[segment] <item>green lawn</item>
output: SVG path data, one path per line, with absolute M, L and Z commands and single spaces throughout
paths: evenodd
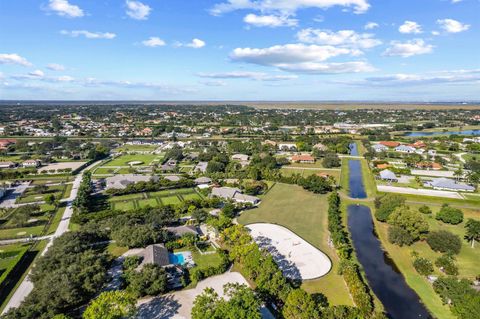
M 169 196 L 167 197 L 162 197 L 160 198 L 163 205 L 175 205 L 181 203 L 181 201 L 179 197 L 177 196 Z
M 93 173 L 95 175 L 106 175 L 113 174 L 115 173 L 117 169 L 115 168 L 103 167 L 99 167 L 95 169 Z
M 341 304 L 348 305 L 353 305 L 347 288 L 341 276 L 337 274 L 338 266 L 338 258 L 334 249 L 328 245 L 327 216 L 328 203 L 327 202 L 327 195 L 318 195 L 308 192 L 297 186 L 277 183 L 263 198 L 262 202 L 258 208 L 246 211 L 238 218 L 239 223 L 246 225 L 251 223 L 264 222 L 279 224 L 289 229 L 318 248 L 329 256 L 333 263 L 333 267 L 329 274 L 321 278 L 304 282 L 302 287 L 310 293 L 319 292 L 325 294 L 331 303 L 335 305 Z
M 142 165 L 148 165 L 155 160 L 159 161 L 163 158 L 162 157 L 158 155 L 150 154 L 125 154 L 127 155 L 122 155 L 104 164 L 104 166 L 129 166 L 129 162 L 139 161 L 143 163 Z
M 116 202 L 112 202 L 112 205 L 113 209 L 118 210 L 126 211 L 129 210 L 133 210 L 135 207 L 135 202 L 131 201 L 114 201 Z
M 22 257 L 23 255 L 28 249 L 30 245 L 28 244 L 14 244 L 16 245 L 0 246 L 0 252 L 1 256 L 0 261 L 0 284 L 2 283 L 10 272 L 15 266 Z
M 45 227 L 44 228 L 44 224 L 39 226 L 30 227 L 16 228 L 4 229 L 0 229 L 0 239 L 10 239 L 17 238 L 30 237 L 30 235 L 36 236 L 40 236 Z
M 153 207 L 157 207 L 163 205 L 176 205 L 186 200 L 201 199 L 201 195 L 191 188 L 184 188 L 182 189 L 176 189 L 147 193 L 140 193 L 117 196 L 112 196 L 109 201 L 113 209 L 120 210 L 128 210 L 136 208 L 143 208 L 148 206 Z
M 138 204 L 140 208 L 143 208 L 148 206 L 151 207 L 155 207 L 159 205 L 156 199 L 157 198 L 152 198 L 148 199 L 143 199 L 138 201 Z
M 149 151 L 153 151 L 157 149 L 158 147 L 159 146 L 151 145 L 124 145 L 120 147 L 119 147 L 114 150 L 116 152 L 133 152 L 137 151 L 140 152 Z
M 201 255 L 198 251 L 194 250 L 192 250 L 192 254 L 194 261 L 198 268 L 203 269 L 210 267 L 219 265 L 221 262 L 221 258 L 218 253 L 208 254 Z
M 281 170 L 282 175 L 286 176 L 290 176 L 294 174 L 299 174 L 304 177 L 307 177 L 314 174 L 324 173 L 334 177 L 337 182 L 338 183 L 340 179 L 341 170 L 340 169 L 336 170 L 329 170 L 318 168 L 319 169 L 314 169 L 292 168 L 288 168 L 288 165 L 287 167 L 283 167 Z

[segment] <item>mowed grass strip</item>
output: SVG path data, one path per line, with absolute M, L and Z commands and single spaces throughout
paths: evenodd
M 115 158 L 109 162 L 108 162 L 103 165 L 104 167 L 113 166 L 129 166 L 130 161 L 131 162 L 141 162 L 144 163 L 140 165 L 148 165 L 153 161 L 156 159 L 161 159 L 161 156 L 152 154 L 126 154 Z
M 339 260 L 334 249 L 328 245 L 328 241 L 329 233 L 327 229 L 328 218 L 327 213 L 328 208 L 327 195 L 318 195 L 305 191 L 300 186 L 277 183 L 263 198 L 262 202 L 258 208 L 246 211 L 238 218 L 239 223 L 245 225 L 262 222 L 281 225 L 289 229 L 316 247 L 329 256 L 333 264 L 332 270 L 325 276 L 319 279 L 305 281 L 301 286 L 310 293 L 320 292 L 326 295 L 330 302 L 335 305 L 353 305 L 347 288 L 341 276 L 337 274 Z

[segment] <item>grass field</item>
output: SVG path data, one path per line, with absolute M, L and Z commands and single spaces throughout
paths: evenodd
M 1 254 L 0 263 L 0 284 L 2 283 L 10 272 L 15 266 L 22 257 L 24 253 L 28 250 L 30 244 L 14 244 L 16 245 L 0 246 L 0 256 Z
M 110 198 L 109 201 L 113 209 L 120 210 L 131 210 L 136 208 L 155 207 L 163 205 L 173 205 L 180 204 L 182 201 L 198 199 L 203 197 L 192 188 L 186 188 L 184 189 L 179 189 L 159 191 L 158 192 L 144 193 L 131 194 L 120 196 L 115 196 Z
M 41 193 L 37 191 L 33 188 L 32 187 L 27 189 L 16 201 L 18 203 L 30 203 L 35 202 L 44 201 L 46 197 L 52 194 L 58 199 L 62 198 L 66 188 L 66 185 L 57 185 L 53 186 L 48 186 L 48 189 L 43 193 Z
M 267 222 L 281 225 L 289 229 L 316 247 L 329 256 L 333 264 L 332 270 L 325 276 L 319 279 L 304 282 L 302 287 L 310 293 L 319 292 L 325 294 L 332 304 L 354 305 L 353 304 L 346 286 L 341 276 L 337 274 L 338 266 L 338 258 L 336 255 L 335 250 L 328 245 L 327 216 L 328 203 L 327 202 L 327 195 L 316 195 L 308 192 L 297 186 L 277 183 L 262 199 L 262 202 L 258 208 L 244 212 L 237 220 L 243 225 L 260 222 Z
M 155 161 L 158 162 L 162 159 L 162 156 L 151 154 L 125 154 L 127 155 L 122 155 L 108 162 L 103 165 L 104 167 L 113 166 L 129 166 L 129 162 L 139 161 L 143 163 L 142 165 L 151 165 L 149 164 Z
M 122 145 L 122 146 L 115 149 L 114 151 L 117 152 L 142 152 L 155 151 L 158 147 L 159 146 L 151 145 Z

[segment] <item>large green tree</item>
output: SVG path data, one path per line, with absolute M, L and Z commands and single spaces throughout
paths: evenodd
M 302 289 L 293 289 L 290 293 L 287 298 L 284 306 L 282 310 L 282 313 L 285 319 L 311 319 L 320 318 L 319 312 L 313 299 L 311 295 L 310 295 Z
M 86 309 L 83 315 L 83 319 L 121 319 L 133 316 L 136 310 L 136 299 L 131 295 L 123 291 L 113 291 L 109 292 L 104 292 L 94 299 Z
M 470 219 L 466 222 L 465 227 L 466 231 L 465 238 L 466 239 L 471 242 L 471 247 L 474 248 L 475 242 L 480 240 L 480 221 L 471 219 Z

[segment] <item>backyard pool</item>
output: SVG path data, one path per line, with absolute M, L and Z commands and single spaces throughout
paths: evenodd
M 180 265 L 184 265 L 185 263 L 185 259 L 183 253 L 170 253 L 169 255 L 169 259 L 171 264 Z

